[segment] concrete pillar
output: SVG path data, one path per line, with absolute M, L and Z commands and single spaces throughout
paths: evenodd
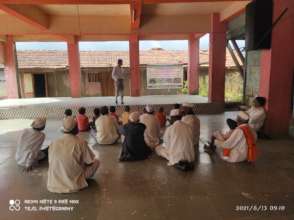
M 4 65 L 5 57 L 4 59 L 5 55 L 5 47 L 4 42 L 1 42 L 0 40 L 0 64 Z
M 208 97 L 210 102 L 215 102 L 224 103 L 225 83 L 225 78 L 226 56 L 226 24 L 221 22 L 220 21 L 220 15 L 217 13 L 213 13 L 211 16 L 211 29 L 209 43 L 210 41 L 209 52 L 209 92 Z
M 189 94 L 198 94 L 199 86 L 199 37 L 195 37 L 194 33 L 189 36 L 188 44 L 189 56 L 188 76 L 188 82 Z
M 79 46 L 78 41 L 75 37 L 73 40 L 67 42 L 68 54 L 69 74 L 70 86 L 71 96 L 74 97 L 80 97 L 81 95 L 81 76 L 80 63 Z
M 260 76 L 260 84 L 259 95 L 267 98 L 267 118 L 265 124 L 265 132 L 270 135 L 275 136 L 279 136 L 288 134 L 292 110 L 291 101 L 293 94 L 293 90 L 294 56 L 294 46 L 293 42 L 294 32 L 294 14 L 292 13 L 294 10 L 294 0 L 274 0 L 274 13 L 273 20 L 276 20 L 277 18 L 285 8 L 289 9 L 285 16 L 280 21 L 273 30 L 272 35 L 272 48 L 269 50 L 265 50 L 261 51 Z
M 18 98 L 20 97 L 17 76 L 17 65 L 16 56 L 15 43 L 13 39 L 13 36 L 9 35 L 9 37 L 8 35 L 6 41 L 4 44 L 4 71 L 6 83 L 7 98 Z
M 131 96 L 140 96 L 140 84 L 141 78 L 140 74 L 139 51 L 139 39 L 137 34 L 131 34 L 129 40 L 129 46 L 130 66 L 130 79 L 131 93 L 130 91 Z

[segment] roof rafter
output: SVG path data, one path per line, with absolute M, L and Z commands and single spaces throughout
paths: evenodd
M 0 10 L 1 10 L 10 15 L 16 18 L 21 21 L 26 23 L 39 29 L 44 31 L 49 29 L 50 19 L 49 15 L 48 15 L 39 8 L 37 6 L 31 5 L 13 5 L 9 4 L 9 5 L 4 4 L 0 4 Z

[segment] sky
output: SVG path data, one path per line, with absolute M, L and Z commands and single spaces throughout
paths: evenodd
M 125 50 L 125 51 L 129 50 L 129 46 L 127 41 L 104 41 L 100 42 L 80 42 L 79 46 L 81 50 L 101 50 L 106 51 L 121 50 Z M 168 50 L 188 50 L 188 40 L 177 40 L 159 41 L 151 40 L 145 41 L 145 40 L 140 42 L 140 50 L 147 50 L 153 48 L 157 48 L 159 47 Z M 67 47 L 65 42 L 17 42 L 16 45 L 17 50 L 66 50 Z M 209 35 L 207 34 L 200 39 L 200 49 L 208 49 L 209 41 Z

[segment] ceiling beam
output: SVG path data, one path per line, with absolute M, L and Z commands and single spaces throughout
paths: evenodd
M 241 2 L 237 2 L 231 3 L 231 5 L 225 8 L 220 14 L 220 18 L 222 22 L 231 20 L 232 19 L 242 14 L 243 13 L 245 13 L 245 11 L 247 4 L 251 1 L 245 1 Z
M 131 20 L 131 28 L 132 30 L 136 30 L 140 28 L 141 21 L 142 11 L 143 0 L 132 0 L 130 4 Z
M 0 4 L 31 4 L 35 5 L 46 4 L 130 4 L 132 0 L 0 0 Z M 221 2 L 225 1 L 230 2 L 237 2 L 248 1 L 246 0 L 144 0 L 144 4 L 168 3 L 175 3 L 204 2 Z
M 10 15 L 16 18 L 21 21 L 39 29 L 40 30 L 44 31 L 48 30 L 50 21 L 50 17 L 39 8 L 37 6 L 31 5 L 10 5 L 0 4 L 0 10 L 1 10 Z

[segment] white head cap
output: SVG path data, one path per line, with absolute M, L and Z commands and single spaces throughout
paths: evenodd
M 181 106 L 186 107 L 193 108 L 195 106 L 191 103 L 185 103 Z
M 152 106 L 148 105 L 145 107 L 145 109 L 148 113 L 152 113 L 153 111 L 153 110 Z
M 34 119 L 34 120 L 31 125 L 32 128 L 39 129 L 45 127 L 46 123 L 46 118 L 38 118 Z
M 242 111 L 240 112 L 239 112 L 237 117 L 243 120 L 244 121 L 248 121 L 249 120 L 249 116 L 248 113 L 247 113 L 243 111 Z
M 133 112 L 129 115 L 129 119 L 131 122 L 135 122 L 139 121 L 140 114 L 139 113 L 139 112 Z
M 70 116 L 68 117 L 66 117 L 63 121 L 63 131 L 66 132 L 71 132 L 77 125 L 77 123 L 74 117 Z
M 178 109 L 172 109 L 170 113 L 171 118 L 173 116 L 179 116 L 180 114 L 180 110 Z

